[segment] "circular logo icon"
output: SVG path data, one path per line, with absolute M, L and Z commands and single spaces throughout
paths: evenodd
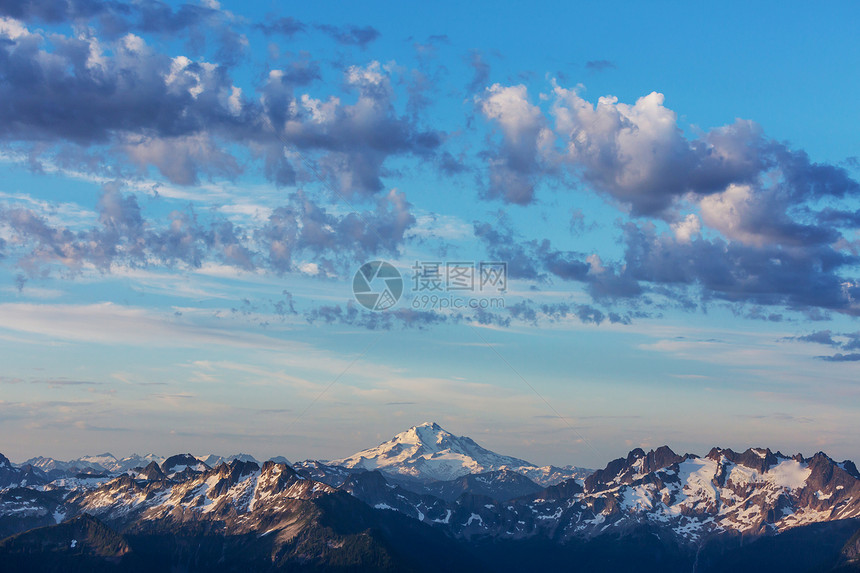
M 371 261 L 362 265 L 355 274 L 353 282 L 353 291 L 356 301 L 367 309 L 374 311 L 380 311 L 389 309 L 397 303 L 403 292 L 403 280 L 399 271 L 392 265 L 384 261 Z

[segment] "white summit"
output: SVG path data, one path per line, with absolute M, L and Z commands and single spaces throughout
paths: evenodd
M 520 473 L 543 485 L 548 481 L 556 483 L 570 477 L 581 477 L 576 468 L 539 467 L 525 460 L 499 454 L 484 448 L 468 437 L 456 436 L 435 423 L 425 422 L 396 435 L 391 439 L 375 447 L 364 450 L 345 458 L 327 462 L 331 465 L 370 470 L 380 470 L 392 475 L 428 481 L 447 481 L 467 475 L 506 469 Z

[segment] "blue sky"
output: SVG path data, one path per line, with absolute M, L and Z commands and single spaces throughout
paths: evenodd
M 860 459 L 857 447 L 860 286 L 860 148 L 857 137 L 860 50 L 851 27 L 858 9 L 848 2 L 813 8 L 800 3 L 613 5 L 555 3 L 505 8 L 493 3 L 387 4 L 177 3 L 44 0 L 4 4 L 0 12 L 0 406 L 1 452 L 18 461 L 37 454 L 66 458 L 97 452 L 243 452 L 299 458 L 339 458 L 428 419 L 502 452 L 541 463 L 598 466 L 638 445 L 704 453 L 713 445 L 745 449 L 750 445 Z M 410 285 L 415 262 L 506 262 L 508 287 L 491 310 L 429 308 Z M 367 311 L 352 296 L 353 275 L 364 262 L 387 260 L 402 272 L 407 290 L 391 310 Z M 447 293 L 459 300 L 489 298 L 477 293 Z

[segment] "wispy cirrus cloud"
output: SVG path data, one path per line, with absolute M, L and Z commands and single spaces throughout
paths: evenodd
M 306 347 L 303 343 L 283 340 L 255 332 L 240 332 L 230 326 L 196 324 L 181 321 L 172 314 L 110 303 L 88 304 L 57 304 L 1 303 L 0 308 L 0 324 L 4 330 L 71 342 L 154 347 L 205 347 L 209 345 L 242 347 L 284 351 Z

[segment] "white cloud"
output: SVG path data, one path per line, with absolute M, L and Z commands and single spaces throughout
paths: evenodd
M 231 86 L 231 93 L 228 99 L 227 106 L 233 115 L 237 116 L 241 113 L 242 107 L 241 96 L 242 98 L 242 89 L 236 86 Z
M 436 238 L 450 240 L 461 240 L 473 238 L 474 233 L 473 226 L 456 216 L 452 215 L 438 214 L 434 213 L 426 214 L 415 213 L 416 222 L 406 234 L 407 237 L 432 238 Z
M 766 242 L 763 236 L 745 229 L 743 223 L 750 210 L 753 193 L 751 187 L 747 185 L 730 185 L 724 192 L 703 198 L 700 203 L 700 210 L 704 223 L 708 226 L 717 230 L 727 238 L 749 244 L 761 246 Z
M 580 97 L 576 91 L 563 88 L 556 84 L 554 90 L 556 99 L 552 107 L 557 132 L 566 145 L 565 160 L 582 168 L 585 178 L 620 199 L 635 204 L 666 201 L 649 195 L 663 193 L 669 195 L 678 192 L 681 165 L 689 151 L 689 146 L 677 126 L 677 114 L 664 106 L 664 95 L 656 92 L 640 98 L 632 105 L 621 103 L 613 96 L 599 98 L 596 106 Z
M 589 273 L 593 275 L 597 275 L 602 273 L 606 271 L 606 270 L 599 255 L 595 254 L 590 254 L 586 259 L 590 266 Z
M 129 33 L 122 38 L 120 44 L 122 48 L 131 53 L 140 54 L 146 49 L 146 43 L 142 38 L 134 34 Z
M 0 303 L 0 329 L 44 336 L 55 339 L 111 345 L 120 345 L 162 347 L 207 347 L 212 345 L 282 351 L 296 350 L 308 346 L 300 342 L 283 341 L 273 337 L 238 330 L 232 322 L 223 328 L 188 324 L 168 314 L 154 312 L 139 308 L 106 303 L 79 305 L 55 305 L 24 303 Z
M 698 217 L 694 214 L 688 214 L 684 219 L 671 225 L 671 226 L 679 243 L 690 243 L 692 239 L 701 234 L 701 223 Z
M 319 268 L 318 264 L 309 262 L 299 264 L 299 270 L 303 273 L 311 275 L 315 275 L 319 274 Z
M 5 36 L 12 40 L 17 40 L 21 38 L 30 36 L 31 34 L 21 22 L 12 18 L 2 17 L 0 20 L 0 35 Z
M 528 100 L 527 88 L 523 85 L 505 86 L 494 84 L 475 100 L 482 114 L 499 125 L 504 135 L 502 144 L 489 159 L 490 173 L 489 190 L 491 196 L 500 196 L 510 203 L 527 204 L 531 202 L 534 194 L 535 178 L 546 167 L 542 164 L 553 156 L 554 134 L 547 126 L 542 111 Z
M 543 121 L 543 117 L 540 109 L 528 101 L 527 89 L 525 85 L 507 86 L 496 84 L 486 89 L 486 96 L 479 100 L 479 108 L 487 118 L 496 120 L 502 128 L 507 138 L 514 142 L 520 141 L 524 138 L 532 136 L 535 132 L 540 130 Z

